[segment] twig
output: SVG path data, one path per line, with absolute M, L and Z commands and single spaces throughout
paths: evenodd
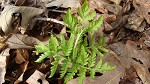
M 63 25 L 67 25 L 62 21 L 60 21 L 56 19 L 48 18 L 33 18 L 36 20 L 49 21 L 57 23 Z

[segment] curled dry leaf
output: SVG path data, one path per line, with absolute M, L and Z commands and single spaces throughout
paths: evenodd
M 0 20 L 1 20 L 0 26 L 5 34 L 10 34 L 8 33 L 12 32 L 13 28 L 12 30 L 11 26 L 13 22 L 13 15 L 12 17 L 13 13 L 21 13 L 22 18 L 21 23 L 21 27 L 24 28 L 25 31 L 26 29 L 27 28 L 29 23 L 34 16 L 35 18 L 35 16 L 40 14 L 43 13 L 43 10 L 38 8 L 31 7 L 17 6 L 5 6 L 5 7 L 0 16 Z

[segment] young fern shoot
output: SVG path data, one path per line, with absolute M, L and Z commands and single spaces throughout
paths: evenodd
M 51 35 L 51 37 L 49 41 L 46 45 L 41 44 L 39 45 L 35 45 L 35 48 L 37 52 L 41 53 L 41 56 L 35 61 L 37 62 L 41 62 L 46 58 L 54 58 L 54 61 L 52 62 L 51 73 L 49 77 L 53 77 L 53 76 L 55 73 L 59 64 L 59 61 L 62 60 L 61 63 L 62 61 L 60 72 L 60 78 L 63 78 L 64 76 L 64 83 L 66 83 L 72 79 L 73 79 L 76 74 L 78 77 L 78 83 L 81 84 L 82 84 L 82 80 L 86 77 L 86 73 L 90 73 L 90 77 L 94 79 L 96 71 L 97 72 L 103 73 L 105 72 L 113 69 L 115 68 L 111 66 L 107 63 L 103 63 L 102 59 L 103 57 L 103 53 L 107 53 L 108 51 L 105 47 L 105 42 L 103 37 L 99 38 L 99 42 L 95 42 L 95 37 L 93 33 L 97 30 L 99 29 L 103 22 L 103 18 L 102 16 L 100 17 L 96 20 L 93 18 L 96 16 L 96 12 L 90 13 L 90 9 L 88 6 L 88 2 L 89 1 L 85 0 L 84 4 L 80 7 L 78 9 L 78 14 L 80 18 L 81 19 L 79 19 L 71 13 L 70 9 L 69 8 L 63 20 L 66 25 L 70 30 L 71 31 L 67 31 L 70 33 L 70 36 L 68 40 L 66 40 L 63 34 L 60 34 L 60 41 L 58 41 L 58 40 L 55 36 Z M 96 56 L 100 56 L 100 59 L 98 63 L 96 63 Z M 91 35 L 91 39 L 89 40 L 87 34 L 86 36 L 87 33 Z M 88 22 L 90 24 L 86 25 L 84 24 Z

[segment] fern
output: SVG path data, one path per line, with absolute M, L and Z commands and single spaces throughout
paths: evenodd
M 35 61 L 37 62 L 41 62 L 46 58 L 54 58 L 54 61 L 52 62 L 52 66 L 50 71 L 51 73 L 49 77 L 53 77 L 53 76 L 55 73 L 59 64 L 59 62 L 60 60 L 62 64 L 60 66 L 60 78 L 64 78 L 64 83 L 66 83 L 72 79 L 73 79 L 76 74 L 78 77 L 78 83 L 81 84 L 82 84 L 82 80 L 86 77 L 86 73 L 90 73 L 90 77 L 94 79 L 95 77 L 95 73 L 97 72 L 104 73 L 113 69 L 114 67 L 111 66 L 107 63 L 103 63 L 102 59 L 104 55 L 102 54 L 109 52 L 105 47 L 106 47 L 106 45 L 103 37 L 100 37 L 98 42 L 95 41 L 94 31 L 98 30 L 102 24 L 103 22 L 103 18 L 102 16 L 100 17 L 96 20 L 94 20 L 95 15 L 96 17 L 96 12 L 94 12 L 90 13 L 90 9 L 88 6 L 88 2 L 89 1 L 85 0 L 85 2 L 82 6 L 78 8 L 78 14 L 80 18 L 81 19 L 79 19 L 71 13 L 70 9 L 68 9 L 68 10 L 65 17 L 63 19 L 65 26 L 67 26 L 70 30 L 66 32 L 70 33 L 70 36 L 68 40 L 66 39 L 65 38 L 63 34 L 60 34 L 60 38 L 57 38 L 53 35 L 51 35 L 51 37 L 47 44 L 45 45 L 43 44 L 35 45 L 36 52 L 41 53 L 41 54 L 37 60 Z M 96 56 L 100 56 L 100 59 L 98 63 L 96 61 Z M 89 34 L 91 38 L 88 37 Z M 86 24 L 89 23 L 88 25 Z
M 64 77 L 69 67 L 70 59 L 65 59 L 61 62 L 64 63 L 60 66 L 62 67 L 60 73 L 60 78 Z
M 49 77 L 49 78 L 53 77 L 54 73 L 55 74 L 58 64 L 59 60 L 60 60 L 61 56 L 57 56 L 53 57 L 56 58 L 53 60 L 56 60 L 52 62 L 53 67 L 52 65 L 51 69 L 51 73 Z
M 68 73 L 67 74 L 65 78 L 64 83 L 66 83 L 70 80 L 73 79 L 74 75 L 75 77 L 75 73 L 77 73 L 78 69 L 78 67 L 76 63 L 74 63 L 71 68 L 70 68 Z
M 78 77 L 79 75 L 78 80 L 78 84 L 82 84 L 82 80 L 84 79 L 86 75 L 86 70 L 87 72 L 86 68 L 82 67 L 79 69 L 79 72 Z

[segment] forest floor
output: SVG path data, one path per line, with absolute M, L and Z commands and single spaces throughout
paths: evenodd
M 45 43 L 49 40 L 51 31 L 55 35 L 59 35 L 60 32 L 65 34 L 67 30 L 63 23 L 63 18 L 65 15 L 68 8 L 70 8 L 72 13 L 77 16 L 77 10 L 84 2 L 84 0 L 0 0 L 1 7 L 0 14 L 0 84 L 63 84 L 63 79 L 59 79 L 59 73 L 57 72 L 52 78 L 48 78 L 50 73 L 51 59 L 46 59 L 41 63 L 36 63 L 35 61 L 39 56 L 34 52 L 35 50 L 34 46 L 41 43 Z M 83 84 L 150 84 L 150 24 L 150 0 L 88 0 L 89 6 L 92 11 L 96 10 L 96 15 L 95 19 L 99 17 L 99 16 L 103 16 L 104 18 L 103 24 L 99 30 L 95 32 L 96 38 L 103 35 L 107 45 L 107 49 L 109 49 L 109 53 L 104 53 L 104 61 L 109 63 L 109 64 L 117 67 L 114 70 L 106 72 L 105 74 L 95 74 L 97 75 L 95 79 L 92 79 L 88 76 L 84 79 Z M 75 78 L 66 84 L 77 84 L 77 78 Z

